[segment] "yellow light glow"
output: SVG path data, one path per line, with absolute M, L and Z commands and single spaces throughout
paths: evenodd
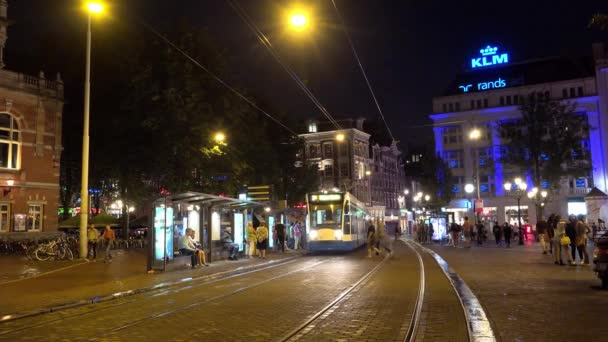
M 225 139 L 225 135 L 221 132 L 219 132 L 215 134 L 214 139 L 215 141 L 219 142 L 223 142 Z
M 469 134 L 469 138 L 472 140 L 476 140 L 480 138 L 481 136 L 481 131 L 478 129 L 473 129 Z
M 336 140 L 340 142 L 343 141 L 344 141 L 345 137 L 344 134 L 340 133 L 336 135 Z
M 95 13 L 98 14 L 102 12 L 103 12 L 103 6 L 101 3 L 97 2 L 88 2 L 86 5 L 87 10 L 91 13 Z
M 305 27 L 308 23 L 306 15 L 304 13 L 298 12 L 299 13 L 295 13 L 290 16 L 290 24 L 294 27 L 301 29 Z

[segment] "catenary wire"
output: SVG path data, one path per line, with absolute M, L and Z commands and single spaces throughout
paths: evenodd
M 377 99 L 367 75 L 360 59 L 346 27 L 345 21 L 338 8 L 335 0 L 331 0 L 333 5 L 336 13 L 341 23 L 344 32 L 354 56 L 360 69 L 364 79 L 371 94 L 377 109 L 382 119 L 391 138 L 391 140 L 395 141 L 394 137 L 388 124 L 387 123 L 380 105 Z
M 283 68 L 309 98 L 337 129 L 341 129 L 341 127 L 338 123 L 322 104 L 318 100 L 310 90 L 306 86 L 292 69 L 287 65 L 283 61 L 274 48 L 270 41 L 236 0 L 226 0 L 230 6 L 256 36 L 271 55 Z
M 228 89 L 240 98 L 257 110 L 262 113 L 274 122 L 279 125 L 286 130 L 296 137 L 299 135 L 280 121 L 258 106 L 252 101 L 242 94 L 219 77 L 204 66 L 182 49 L 180 48 L 174 43 L 165 36 L 143 21 L 140 21 L 142 25 L 184 56 L 197 66 L 203 70 L 218 82 Z

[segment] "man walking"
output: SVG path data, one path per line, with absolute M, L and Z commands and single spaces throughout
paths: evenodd
M 470 248 L 471 246 L 471 233 L 472 229 L 471 225 L 467 216 L 465 216 L 463 226 L 464 237 L 465 241 L 464 243 L 466 248 Z
M 95 226 L 91 224 L 88 228 L 87 232 L 88 248 L 88 254 L 91 255 L 92 253 L 92 259 L 96 259 L 97 242 L 98 242 L 99 233 L 95 227 Z
M 279 250 L 284 253 L 285 251 L 286 228 L 283 224 L 279 223 L 275 225 L 275 230 L 277 235 L 278 245 L 278 250 Z
M 501 228 L 498 223 L 498 221 L 495 221 L 494 224 L 493 229 L 493 233 L 495 237 L 495 240 L 496 246 L 499 246 L 501 241 Z
M 477 241 L 477 245 L 480 246 L 482 245 L 483 239 L 485 233 L 484 231 L 484 227 L 483 223 L 479 222 L 478 221 L 476 225 Z
M 505 222 L 503 226 L 503 235 L 505 242 L 507 248 L 510 248 L 511 239 L 512 235 L 512 229 L 509 223 L 507 222 Z
M 542 254 L 545 255 L 547 254 L 547 245 L 545 237 L 548 227 L 549 223 L 545 220 L 544 216 L 541 216 L 541 219 L 537 222 L 536 229 L 536 233 L 539 239 L 542 249 Z
M 107 243 L 105 253 L 104 261 L 107 262 L 111 262 L 112 257 L 111 252 L 112 246 L 113 248 L 113 243 L 115 240 L 115 234 L 113 230 L 111 229 L 110 225 L 106 225 L 105 228 L 102 238 L 105 239 L 106 243 Z
M 233 242 L 231 235 L 231 227 L 226 227 L 226 228 L 222 234 L 221 239 L 224 249 L 228 249 L 230 253 L 229 258 L 231 260 L 237 260 L 237 254 L 239 250 L 239 245 Z

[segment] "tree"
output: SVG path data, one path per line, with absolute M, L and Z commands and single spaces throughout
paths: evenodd
M 522 118 L 512 121 L 507 121 L 500 124 L 499 131 L 502 137 L 507 141 L 501 154 L 501 159 L 509 166 L 513 166 L 522 171 L 531 174 L 535 186 L 541 186 L 542 182 L 548 182 L 551 188 L 558 188 L 560 179 L 565 176 L 588 176 L 592 166 L 589 161 L 589 152 L 584 143 L 588 137 L 589 125 L 584 114 L 580 115 L 575 112 L 573 104 L 552 100 L 540 93 L 532 94 L 524 100 L 520 107 Z
M 600 13 L 596 13 L 598 14 L 593 15 L 590 21 L 589 26 L 590 27 L 594 27 L 598 28 L 602 30 L 608 30 L 608 15 Z
M 407 177 L 419 182 L 424 192 L 432 193 L 431 205 L 437 208 L 448 205 L 454 197 L 453 187 L 454 187 L 452 172 L 446 162 L 440 157 L 436 155 L 434 145 L 431 143 L 426 145 L 419 163 L 409 163 L 405 164 L 405 173 Z

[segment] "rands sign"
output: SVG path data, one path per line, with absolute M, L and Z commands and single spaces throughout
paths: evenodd
M 471 60 L 471 67 L 472 69 L 485 67 L 503 64 L 509 63 L 509 57 L 508 53 L 497 54 L 498 50 L 498 47 L 491 47 L 489 44 L 487 47 L 479 50 L 482 56 L 481 57 L 473 58 Z
M 503 79 L 499 77 L 498 79 L 493 81 L 481 82 L 475 84 L 471 84 L 461 85 L 457 87 L 462 90 L 463 93 L 467 93 L 473 91 L 480 91 L 504 88 L 507 86 L 507 82 Z

